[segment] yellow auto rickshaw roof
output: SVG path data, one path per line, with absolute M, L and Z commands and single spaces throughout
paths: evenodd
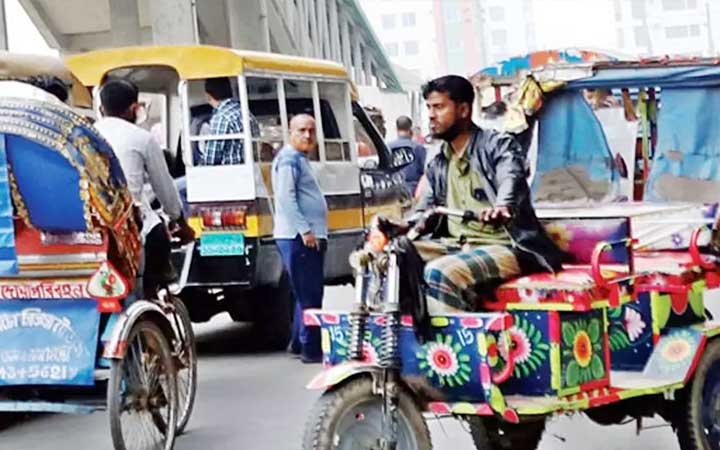
M 120 68 L 143 66 L 167 66 L 173 68 L 181 79 L 187 80 L 226 76 L 236 76 L 247 70 L 263 70 L 301 74 L 315 74 L 348 78 L 347 70 L 340 64 L 324 60 L 304 58 L 279 54 L 229 49 L 223 47 L 200 45 L 186 46 L 143 46 L 106 49 L 68 56 L 65 61 L 74 74 L 87 86 L 98 86 L 102 81 L 104 76 L 110 71 Z
M 91 107 L 92 103 L 92 98 L 86 87 L 74 75 L 69 68 L 65 65 L 60 57 L 49 55 L 45 55 L 14 53 L 6 51 L 0 51 L 0 80 L 16 80 L 20 81 L 34 76 L 43 75 L 49 75 L 56 76 L 71 87 L 71 98 L 75 106 L 84 107 Z

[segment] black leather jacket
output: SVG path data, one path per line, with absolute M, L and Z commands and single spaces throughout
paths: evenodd
M 484 130 L 474 126 L 467 151 L 472 170 L 476 170 L 483 175 L 485 193 L 490 203 L 496 206 L 507 206 L 512 212 L 513 218 L 507 228 L 516 248 L 531 254 L 543 269 L 553 271 L 560 269 L 564 254 L 547 235 L 536 216 L 531 202 L 529 188 L 526 180 L 525 155 L 519 143 L 512 136 L 489 129 Z M 446 206 L 448 161 L 442 150 L 428 165 L 426 172 L 429 188 L 420 200 L 416 209 L 423 210 L 433 206 Z

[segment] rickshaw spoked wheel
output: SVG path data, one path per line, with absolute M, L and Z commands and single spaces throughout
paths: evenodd
M 177 367 L 178 395 L 178 417 L 176 431 L 180 435 L 186 427 L 193 409 L 197 388 L 197 351 L 194 333 L 189 313 L 182 300 L 177 297 L 173 297 L 173 302 L 175 313 L 172 319 L 172 324 L 177 336 L 173 344 L 173 358 Z
M 170 346 L 166 336 L 155 323 L 149 320 L 140 320 L 133 327 L 128 337 L 126 355 L 121 359 L 112 361 L 110 380 L 108 387 L 108 406 L 111 434 L 115 450 L 172 450 L 175 438 L 178 409 L 177 375 Z
M 720 450 L 720 340 L 714 339 L 707 344 L 691 382 L 679 395 L 679 403 L 683 406 L 678 409 L 679 414 L 677 418 L 677 434 L 681 450 Z
M 383 398 L 373 392 L 373 381 L 368 378 L 360 378 L 324 394 L 315 405 L 306 426 L 303 442 L 303 450 L 380 450 L 379 440 L 382 436 Z M 399 395 L 398 438 L 397 450 L 432 450 L 429 432 L 421 411 L 409 393 L 402 388 Z
M 533 450 L 537 449 L 545 429 L 545 417 L 538 418 L 537 420 L 525 421 L 518 424 L 514 424 L 502 421 L 495 417 L 491 417 L 469 416 L 467 420 L 476 450 Z

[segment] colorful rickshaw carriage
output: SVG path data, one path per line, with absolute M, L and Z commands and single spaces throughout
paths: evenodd
M 325 391 L 311 416 L 303 443 L 306 449 L 376 448 L 427 449 L 432 447 L 423 414 L 455 417 L 467 421 L 477 449 L 536 449 L 549 416 L 580 411 L 604 426 L 658 414 L 675 428 L 682 449 L 720 449 L 720 419 L 715 408 L 720 400 L 720 324 L 712 320 L 713 295 L 720 285 L 716 243 L 708 229 L 716 227 L 717 204 L 701 202 L 717 199 L 716 136 L 706 117 L 687 113 L 714 109 L 713 98 L 720 90 L 720 70 L 715 60 L 680 64 L 607 62 L 542 68 L 529 79 L 543 103 L 537 114 L 535 182 L 554 169 L 583 171 L 588 182 L 603 183 L 602 194 L 551 202 L 538 201 L 538 184 L 532 185 L 539 216 L 549 234 L 570 257 L 562 271 L 529 275 L 500 285 L 478 312 L 433 316 L 423 329 L 402 305 L 404 272 L 400 237 L 380 227 L 382 245 L 366 250 L 358 260 L 357 301 L 352 312 L 309 311 L 305 323 L 321 326 L 326 369 L 308 387 Z M 617 170 L 603 129 L 582 97 L 582 88 L 609 87 L 641 89 L 652 87 L 660 93 L 656 150 L 645 194 L 655 202 L 619 202 L 614 193 L 618 183 Z M 670 194 L 683 195 L 685 202 L 668 202 Z M 699 158 L 705 158 L 706 170 L 697 171 Z M 464 214 L 439 208 L 434 214 Z M 557 80 L 552 91 L 541 88 Z
M 25 57 L 20 57 L 17 70 L 12 72 L 15 55 L 0 55 L 0 71 L 3 79 L 26 84 L 9 91 L 0 79 L 0 220 L 0 372 L 0 411 L 82 413 L 108 408 L 115 449 L 172 448 L 177 428 L 181 428 L 187 401 L 178 395 L 178 373 L 191 371 L 194 383 L 194 352 L 189 356 L 184 344 L 193 345 L 188 322 L 179 323 L 173 300 L 142 300 L 134 295 L 142 248 L 135 210 L 117 157 L 87 119 L 63 103 L 27 85 L 38 74 L 57 76 L 70 85 L 74 80 L 56 59 L 34 58 L 33 71 L 28 72 Z M 74 84 L 72 89 L 83 96 L 82 85 Z M 89 102 L 75 106 L 91 107 Z

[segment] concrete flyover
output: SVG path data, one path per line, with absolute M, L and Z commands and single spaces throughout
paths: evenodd
M 399 92 L 403 90 L 400 82 L 381 45 L 356 0 L 18 0 L 48 44 L 64 53 L 78 52 L 107 47 L 158 44 L 206 44 L 253 50 L 266 51 L 334 60 L 346 65 L 357 85 L 376 87 L 383 90 Z

